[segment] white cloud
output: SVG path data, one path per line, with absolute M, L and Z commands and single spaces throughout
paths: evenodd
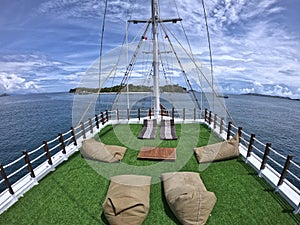
M 1 74 L 0 72 L 0 91 L 5 93 L 9 93 L 17 91 L 23 91 L 28 92 L 28 91 L 32 92 L 36 92 L 38 91 L 40 87 L 33 81 L 29 81 L 15 74 L 10 74 L 2 72 Z

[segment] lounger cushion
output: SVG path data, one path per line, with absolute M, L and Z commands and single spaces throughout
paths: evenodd
M 84 140 L 82 144 L 82 148 L 81 153 L 83 157 L 88 159 L 100 161 L 109 162 L 117 162 L 121 160 L 122 160 L 127 149 L 128 148 L 120 146 L 112 145 L 106 145 L 93 139 L 87 139 L 89 140 Z
M 125 224 L 134 225 L 138 225 L 142 224 L 147 215 L 149 211 L 150 205 L 150 188 L 151 178 L 150 176 L 130 175 L 120 175 L 118 176 L 112 177 L 105 201 L 103 205 L 103 211 L 106 218 L 111 225 L 121 225 Z
M 160 138 L 160 139 L 165 140 L 177 140 L 178 138 L 177 134 L 176 133 L 176 128 L 174 123 L 174 119 L 168 120 L 166 120 L 162 119 L 161 121 Z
M 143 124 L 142 130 L 140 132 L 138 136 L 139 139 L 155 139 L 156 135 L 157 127 L 157 120 L 155 119 L 150 120 L 146 119 L 144 119 Z
M 209 145 L 201 147 L 195 148 L 194 149 L 195 155 L 197 159 L 198 163 L 205 163 L 209 162 L 218 161 L 235 158 L 239 156 L 239 136 L 235 135 L 232 139 L 219 143 Z
M 162 174 L 162 178 L 163 182 L 165 196 L 169 206 L 174 214 L 181 223 L 185 225 L 186 224 L 192 225 L 205 224 L 216 202 L 216 197 L 214 193 L 207 191 L 198 173 L 188 172 L 177 172 L 175 173 L 168 173 Z

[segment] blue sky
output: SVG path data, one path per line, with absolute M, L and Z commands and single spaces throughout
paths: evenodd
M 52 92 L 64 91 L 77 86 L 88 68 L 99 56 L 99 50 L 100 36 L 104 6 L 104 1 L 99 0 L 1 0 L 0 17 L 0 94 L 4 92 L 11 93 Z M 214 74 L 224 93 L 246 93 L 251 92 L 300 98 L 300 25 L 300 0 L 205 0 L 211 37 L 214 65 Z M 143 1 L 127 1 L 114 0 L 108 2 L 107 23 L 104 41 L 105 45 L 104 52 L 119 44 L 125 30 L 125 9 L 129 11 L 134 10 L 133 16 L 137 18 L 150 18 L 150 7 Z M 194 53 L 206 62 L 208 56 L 204 21 L 200 1 L 182 0 L 177 2 L 178 10 L 193 47 Z M 176 16 L 176 8 L 170 9 L 170 5 L 175 2 L 171 1 L 161 1 L 161 13 L 163 17 L 171 17 Z

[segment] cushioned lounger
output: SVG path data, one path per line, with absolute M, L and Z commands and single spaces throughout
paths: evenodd
M 87 139 L 89 140 L 84 140 L 82 143 L 82 148 L 81 153 L 83 157 L 88 159 L 100 161 L 109 162 L 117 162 L 122 160 L 127 148 L 125 147 L 113 145 L 106 145 L 93 139 Z
M 213 208 L 216 202 L 216 197 L 214 193 L 207 190 L 202 181 L 198 173 L 190 172 L 175 172 L 173 173 L 165 173 L 161 175 L 163 181 L 164 193 L 166 199 L 172 211 L 176 217 L 182 224 L 187 225 L 198 225 L 205 224 L 208 219 Z
M 174 120 L 173 119 L 169 120 L 161 120 L 160 138 L 160 139 L 165 140 L 177 140 L 178 138 L 176 133 L 176 129 L 174 124 Z
M 138 225 L 142 224 L 147 215 L 149 211 L 150 203 L 150 190 L 151 178 L 150 176 L 130 175 L 121 175 L 112 177 L 105 201 L 103 205 L 103 212 L 110 225 Z
M 138 138 L 143 139 L 155 139 L 156 135 L 157 125 L 157 121 L 156 119 L 150 120 L 144 119 L 143 124 L 143 125 L 142 129 L 138 136 Z
M 239 137 L 237 133 L 234 137 L 227 141 L 196 148 L 194 148 L 195 155 L 197 159 L 198 163 L 204 163 L 208 162 L 224 160 L 238 157 L 239 155 Z

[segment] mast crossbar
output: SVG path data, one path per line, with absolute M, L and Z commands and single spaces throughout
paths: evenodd
M 156 22 L 158 23 L 162 23 L 169 22 L 176 23 L 182 21 L 182 18 L 171 18 L 169 19 L 157 19 Z M 151 23 L 152 21 L 152 19 L 148 19 L 150 20 L 128 20 L 129 23 L 135 23 L 133 24 L 144 23 Z

